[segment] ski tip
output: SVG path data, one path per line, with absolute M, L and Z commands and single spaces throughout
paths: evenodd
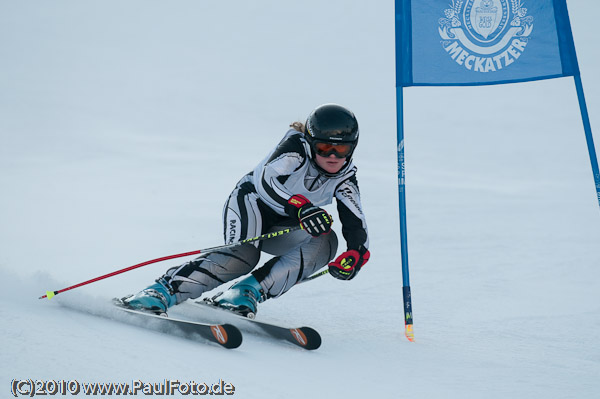
M 317 349 L 321 346 L 322 340 L 320 335 L 317 331 L 312 328 L 308 327 L 303 327 L 297 328 L 290 329 L 292 336 L 300 347 L 309 350 L 313 350 Z
M 413 325 L 411 324 L 406 324 L 405 327 L 405 335 L 407 339 L 411 342 L 415 342 L 414 332 L 413 329 Z
M 242 343 L 243 339 L 242 334 L 238 328 L 230 324 L 222 324 L 218 325 L 211 325 L 211 331 L 213 335 L 219 344 L 226 348 L 233 349 L 239 347 Z

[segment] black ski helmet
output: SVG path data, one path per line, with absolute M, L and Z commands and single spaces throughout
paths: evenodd
M 354 114 L 346 108 L 337 104 L 323 104 L 313 110 L 306 120 L 306 139 L 310 143 L 313 160 L 316 152 L 315 147 L 316 143 L 321 142 L 336 144 L 349 144 L 353 147 L 346 158 L 349 163 L 358 142 L 359 134 L 359 129 L 357 120 Z

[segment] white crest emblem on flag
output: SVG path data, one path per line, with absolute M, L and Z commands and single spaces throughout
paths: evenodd
M 516 62 L 525 49 L 529 41 L 529 37 L 533 29 L 533 16 L 527 16 L 527 11 L 522 0 L 452 0 L 450 7 L 444 10 L 445 18 L 440 18 L 438 29 L 444 49 L 456 63 L 471 71 L 488 73 L 498 71 Z
M 487 40 L 490 34 L 494 32 L 499 26 L 504 13 L 495 5 L 493 0 L 482 0 L 478 7 L 473 7 L 474 2 L 469 2 L 464 12 L 468 12 L 468 7 L 470 4 L 471 8 L 469 18 L 465 18 L 466 22 L 471 22 L 471 28 L 485 39 Z

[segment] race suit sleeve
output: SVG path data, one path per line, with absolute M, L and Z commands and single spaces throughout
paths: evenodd
M 351 177 L 343 181 L 337 188 L 335 194 L 338 212 L 342 226 L 342 233 L 347 243 L 347 248 L 357 250 L 362 254 L 369 246 L 368 232 L 365 218 L 362 209 L 357 179 L 353 174 Z
M 304 148 L 297 136 L 292 135 L 282 142 L 280 144 L 271 155 L 259 172 L 259 180 L 256 185 L 257 192 L 264 202 L 278 213 L 282 215 L 286 214 L 285 210 L 289 198 L 296 193 L 289 192 L 284 186 L 284 184 L 291 174 L 303 166 L 306 161 L 306 153 Z

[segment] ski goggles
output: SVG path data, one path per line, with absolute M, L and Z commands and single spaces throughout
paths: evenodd
M 352 144 L 344 143 L 338 143 L 340 144 L 321 142 L 317 142 L 313 145 L 317 154 L 324 157 L 328 157 L 332 154 L 338 158 L 345 158 L 350 155 L 352 151 L 354 146 Z

